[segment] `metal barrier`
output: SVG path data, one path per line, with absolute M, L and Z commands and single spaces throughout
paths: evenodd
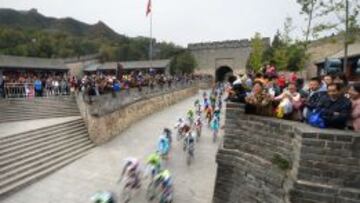
M 28 96 L 27 89 L 29 87 L 33 85 L 34 84 L 26 83 L 6 83 L 4 86 L 4 90 L 5 98 L 15 98 L 26 97 Z
M 34 84 L 32 83 L 5 83 L 4 88 L 4 92 L 5 98 L 21 98 L 30 97 L 41 96 L 45 97 L 52 96 L 69 95 L 69 91 L 67 87 L 66 89 L 59 87 L 54 87 L 44 88 L 41 93 L 41 95 L 36 95 L 36 93 L 34 89 Z

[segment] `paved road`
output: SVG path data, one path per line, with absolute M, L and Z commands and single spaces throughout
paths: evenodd
M 177 118 L 181 116 L 185 116 L 186 111 L 191 107 L 196 97 L 192 97 L 148 117 L 134 125 L 109 143 L 93 149 L 88 155 L 34 184 L 24 189 L 4 200 L 4 203 L 73 203 L 84 203 L 89 202 L 89 197 L 95 192 L 99 190 L 109 190 L 115 192 L 118 196 L 120 192 L 120 188 L 116 181 L 122 167 L 123 161 L 126 157 L 133 156 L 143 160 L 155 149 L 156 143 L 159 135 L 165 126 L 171 127 L 175 125 Z M 174 176 L 175 198 L 175 203 L 210 203 L 212 198 L 216 171 L 215 155 L 218 147 L 218 143 L 212 143 L 210 131 L 204 127 L 203 136 L 196 148 L 196 158 L 192 166 L 187 166 L 185 162 L 185 155 L 181 150 L 181 145 L 175 141 L 168 165 Z M 137 194 L 132 202 L 137 203 L 147 202 L 145 199 L 145 186 Z

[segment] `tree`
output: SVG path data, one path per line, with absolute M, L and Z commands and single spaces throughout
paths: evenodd
M 305 44 L 304 42 L 305 47 L 307 47 L 309 42 L 310 35 L 312 35 L 314 38 L 317 34 L 313 28 L 314 23 L 314 19 L 315 20 L 320 17 L 320 10 L 323 6 L 323 3 L 325 3 L 321 0 L 297 0 L 297 3 L 300 4 L 301 8 L 301 10 L 300 14 L 307 16 L 305 18 L 305 19 L 307 22 L 307 26 L 305 32 Z
M 353 35 L 352 34 L 354 31 L 359 29 L 359 25 L 358 20 L 360 9 L 360 5 L 359 0 L 352 0 L 351 2 L 348 0 L 322 0 L 321 3 L 321 14 L 320 12 L 321 17 L 325 18 L 324 22 L 321 23 L 314 27 L 315 32 L 333 31 L 337 31 L 339 33 L 344 32 L 344 70 L 347 70 L 348 45 L 354 41 Z
M 294 30 L 293 21 L 291 17 L 286 17 L 284 24 L 284 28 L 283 32 L 281 36 L 282 42 L 286 44 L 287 45 L 289 45 L 292 41 L 291 36 L 291 32 Z
M 292 19 L 288 17 L 285 20 L 284 27 L 282 32 L 278 31 L 274 37 L 271 47 L 267 50 L 266 50 L 264 54 L 265 62 L 268 63 L 274 64 L 277 68 L 279 70 L 297 71 L 301 70 L 304 66 L 309 56 L 306 53 L 306 49 L 303 43 L 292 40 L 291 35 L 292 30 L 294 29 L 292 23 Z
M 256 71 L 256 72 L 260 70 L 262 65 L 263 59 L 264 49 L 264 45 L 263 40 L 260 33 L 255 33 L 254 39 L 253 37 L 251 40 L 251 51 L 248 63 L 249 68 L 250 68 Z
M 176 74 L 193 73 L 195 69 L 196 65 L 196 61 L 193 55 L 188 51 L 183 51 L 174 56 L 170 63 L 170 72 L 172 75 Z

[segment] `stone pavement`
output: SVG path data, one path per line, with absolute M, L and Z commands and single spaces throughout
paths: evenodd
M 48 119 L 41 119 L 26 121 L 11 122 L 5 123 L 1 123 L 0 126 L 0 137 L 10 136 L 16 134 L 33 130 L 41 128 L 52 125 L 54 125 L 69 121 L 76 120 L 82 117 L 78 116 L 73 116 L 71 117 L 52 118 Z
M 128 157 L 136 157 L 143 160 L 155 149 L 159 135 L 164 127 L 173 127 L 179 117 L 184 117 L 188 109 L 191 108 L 196 97 L 192 97 L 162 111 L 152 115 L 138 122 L 113 140 L 107 144 L 95 148 L 86 156 L 34 184 L 29 186 L 2 201 L 6 203 L 83 203 L 90 202 L 89 199 L 94 192 L 101 190 L 108 190 L 114 192 L 119 196 L 120 190 L 120 185 L 116 184 L 123 165 L 123 160 Z M 167 164 L 168 168 L 172 171 L 174 177 L 175 197 L 174 202 L 183 203 L 207 203 L 211 202 L 213 193 L 216 170 L 215 155 L 217 151 L 219 142 L 212 143 L 210 130 L 204 127 L 202 139 L 196 147 L 195 160 L 191 166 L 187 166 L 185 160 L 185 155 L 182 151 L 181 147 L 181 143 L 174 140 L 173 148 L 170 155 L 170 159 Z M 147 202 L 145 199 L 145 192 L 146 188 L 142 187 L 132 202 L 137 203 Z

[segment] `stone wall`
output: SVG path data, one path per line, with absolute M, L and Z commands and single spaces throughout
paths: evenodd
M 90 137 L 93 142 L 99 145 L 107 142 L 118 135 L 134 123 L 147 116 L 155 112 L 165 108 L 191 96 L 195 95 L 199 90 L 199 84 L 194 86 L 179 90 L 175 90 L 161 94 L 154 94 L 150 97 L 149 95 L 125 104 L 119 108 L 119 106 L 110 107 L 113 105 L 118 105 L 118 102 L 107 102 L 102 104 L 103 107 L 90 105 L 84 102 L 81 96 L 77 97 L 78 105 L 82 116 L 87 124 Z M 99 108 L 104 109 L 112 109 L 112 112 L 108 112 L 104 114 L 99 114 Z M 109 100 L 112 98 L 105 97 Z
M 244 114 L 244 107 L 240 104 L 228 103 L 227 109 L 224 140 L 217 155 L 218 166 L 214 198 L 214 203 L 286 203 L 290 202 L 295 203 L 351 203 L 360 202 L 360 135 L 352 132 L 333 130 L 324 130 L 313 128 L 305 124 L 277 119 Z
M 246 39 L 244 40 L 236 40 L 216 42 L 198 43 L 188 45 L 188 48 L 194 56 L 197 62 L 196 73 L 210 74 L 215 75 L 215 70 L 222 66 L 228 66 L 236 73 L 244 72 L 245 70 L 247 61 L 250 55 L 251 49 L 251 42 Z M 270 38 L 264 38 L 263 40 L 265 45 L 268 46 L 270 45 Z

